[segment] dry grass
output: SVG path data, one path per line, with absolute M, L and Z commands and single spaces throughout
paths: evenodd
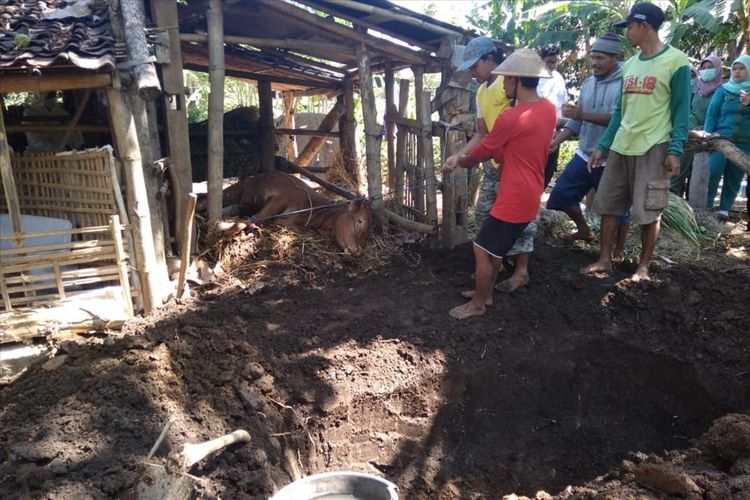
M 360 193 L 360 187 L 351 174 L 344 167 L 343 158 L 339 150 L 333 157 L 326 173 L 328 178 L 328 181 L 349 191 L 355 193 Z

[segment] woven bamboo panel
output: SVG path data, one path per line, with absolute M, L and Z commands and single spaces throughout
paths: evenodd
M 111 162 L 113 162 L 111 148 L 57 155 L 11 155 L 11 163 L 17 189 L 21 213 L 70 220 L 75 228 L 91 227 L 108 225 L 110 216 L 118 213 L 113 187 Z M 7 211 L 6 200 L 0 195 L 0 212 Z

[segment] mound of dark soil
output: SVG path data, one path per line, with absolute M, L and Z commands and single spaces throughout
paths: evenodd
M 128 495 L 143 473 L 145 457 L 168 417 L 175 421 L 154 462 L 187 442 L 209 439 L 238 428 L 248 429 L 254 441 L 227 451 L 190 471 L 205 480 L 200 490 L 227 498 L 265 498 L 296 478 L 316 471 L 348 469 L 383 475 L 399 485 L 402 499 L 500 498 L 512 492 L 533 496 L 541 489 L 561 498 L 642 498 L 668 494 L 712 498 L 746 498 L 750 491 L 742 452 L 722 471 L 703 459 L 719 455 L 710 446 L 692 447 L 718 416 L 745 411 L 750 401 L 748 362 L 750 313 L 747 307 L 750 285 L 746 270 L 716 272 L 689 266 L 656 269 L 654 283 L 619 282 L 634 270 L 626 267 L 601 280 L 577 273 L 594 255 L 542 245 L 533 257 L 531 286 L 513 295 L 497 295 L 487 315 L 459 323 L 446 313 L 462 300 L 459 292 L 469 286 L 473 263 L 470 247 L 424 255 L 419 266 L 400 262 L 362 277 L 316 270 L 316 279 L 282 288 L 278 282 L 298 282 L 313 272 L 302 264 L 268 267 L 268 286 L 247 283 L 234 289 L 209 291 L 198 299 L 165 308 L 154 318 L 129 325 L 129 335 L 61 345 L 68 359 L 53 371 L 36 371 L 0 391 L 0 490 L 9 498 L 96 498 Z M 703 442 L 726 448 L 711 432 Z

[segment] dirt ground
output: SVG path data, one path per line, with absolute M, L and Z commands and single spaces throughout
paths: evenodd
M 449 251 L 422 250 L 418 257 L 399 256 L 385 267 L 362 274 L 345 262 L 340 270 L 317 267 L 302 257 L 285 264 L 269 264 L 261 280 L 234 281 L 164 308 L 155 317 L 129 324 L 125 333 L 59 344 L 58 367 L 35 370 L 0 391 L 0 490 L 5 498 L 80 498 L 129 497 L 146 468 L 145 458 L 168 417 L 175 420 L 153 463 L 188 441 L 202 441 L 242 427 L 252 435 L 252 443 L 232 448 L 193 469 L 200 495 L 244 499 L 264 499 L 298 477 L 327 470 L 355 470 L 381 475 L 398 484 L 403 499 L 498 499 L 512 493 L 547 499 L 540 489 L 560 498 L 750 498 L 750 333 L 750 271 L 745 260 L 726 258 L 724 267 L 657 263 L 654 282 L 637 284 L 624 281 L 635 265 L 621 263 L 610 278 L 583 277 L 577 270 L 595 258 L 591 250 L 539 243 L 533 258 L 531 286 L 513 295 L 497 295 L 487 315 L 461 322 L 448 317 L 447 310 L 463 301 L 459 292 L 469 287 L 474 262 L 468 244 Z M 717 418 L 728 414 L 704 438 L 699 440 Z

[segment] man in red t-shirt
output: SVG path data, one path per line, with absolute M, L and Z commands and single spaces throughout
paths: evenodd
M 462 294 L 471 301 L 448 311 L 451 316 L 458 319 L 484 314 L 487 306 L 492 303 L 492 287 L 498 274 L 502 269 L 502 259 L 521 235 L 528 224 L 536 218 L 544 188 L 544 174 L 548 152 L 557 118 L 555 107 L 547 100 L 539 97 L 536 91 L 539 78 L 550 78 L 549 73 L 540 57 L 531 49 L 518 49 L 493 71 L 504 76 L 504 89 L 508 98 L 515 99 L 515 106 L 499 116 L 491 130 L 468 155 L 462 155 L 458 162 L 459 167 L 469 168 L 477 163 L 491 158 L 503 166 L 498 195 L 488 217 L 485 221 L 474 242 L 474 252 L 476 264 L 475 274 L 476 288 Z M 444 168 L 442 172 L 450 172 L 456 168 L 452 165 Z

